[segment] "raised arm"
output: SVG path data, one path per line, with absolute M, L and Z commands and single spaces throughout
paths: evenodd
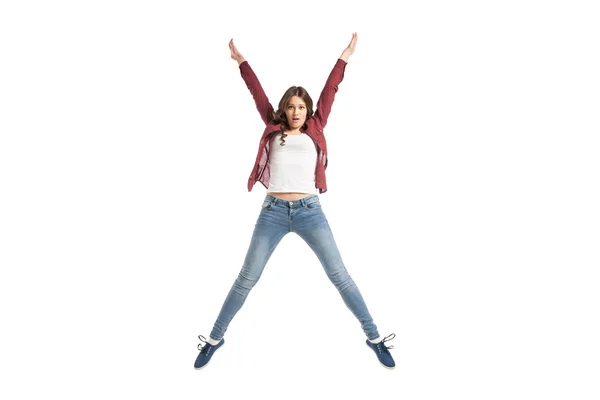
M 272 118 L 273 108 L 268 99 L 256 75 L 249 64 L 235 46 L 232 38 L 229 43 L 229 46 L 231 54 L 231 58 L 237 62 L 239 66 L 241 75 L 254 99 L 258 111 L 264 123 L 268 124 Z
M 353 33 L 352 38 L 348 46 L 343 51 L 336 63 L 327 80 L 319 98 L 314 116 L 316 118 L 320 120 L 322 127 L 325 127 L 332 105 L 334 101 L 336 92 L 338 91 L 338 86 L 341 82 L 343 80 L 345 68 L 349 58 L 354 52 L 357 41 L 357 33 Z

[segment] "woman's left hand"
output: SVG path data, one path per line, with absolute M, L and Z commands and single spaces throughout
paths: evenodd
M 354 53 L 358 37 L 356 32 L 352 34 L 352 38 L 349 44 L 344 50 L 340 58 L 341 59 L 347 62 L 350 55 Z

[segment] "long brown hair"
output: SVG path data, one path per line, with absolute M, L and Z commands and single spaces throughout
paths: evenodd
M 307 108 L 307 113 L 305 123 L 302 128 L 306 128 L 306 122 L 313 114 L 313 102 L 307 91 L 302 86 L 292 86 L 283 95 L 278 105 L 278 109 L 272 113 L 274 122 L 279 123 L 281 128 L 281 146 L 285 145 L 285 137 L 288 137 L 284 130 L 290 130 L 285 111 L 291 97 L 296 96 L 302 98 Z

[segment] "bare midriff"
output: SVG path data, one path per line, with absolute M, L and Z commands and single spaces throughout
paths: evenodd
M 285 192 L 267 192 L 267 195 L 273 196 L 283 200 L 290 201 L 294 201 L 313 195 L 309 193 Z

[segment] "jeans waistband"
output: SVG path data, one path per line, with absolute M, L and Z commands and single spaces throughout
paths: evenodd
M 278 198 L 270 195 L 266 195 L 265 200 L 269 202 L 273 205 L 281 205 L 285 207 L 291 208 L 303 206 L 315 202 L 319 202 L 319 196 L 315 194 L 308 196 L 301 199 L 292 201 L 284 200 Z

